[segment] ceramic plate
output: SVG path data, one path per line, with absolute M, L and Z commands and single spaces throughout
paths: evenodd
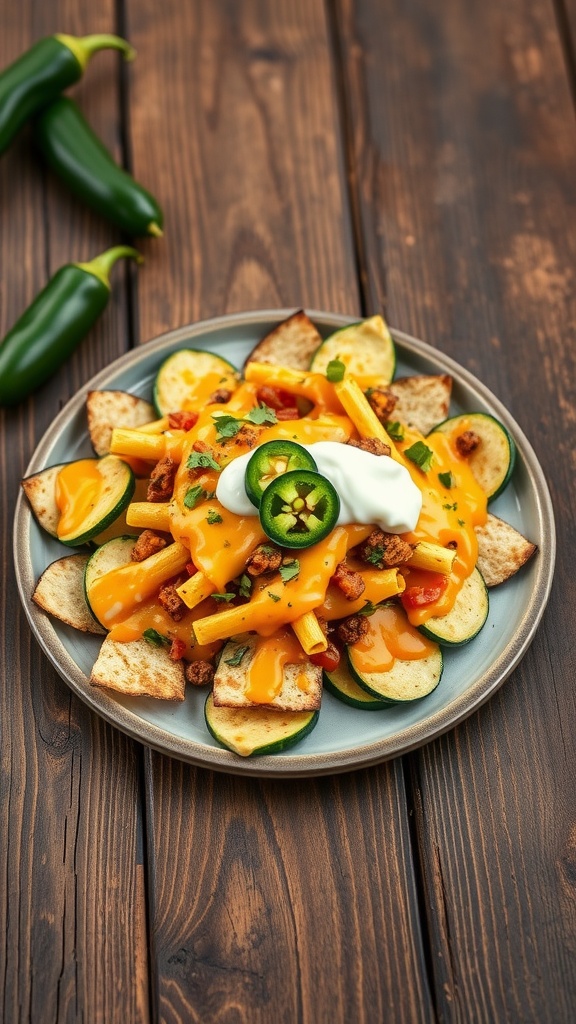
M 318 726 L 299 745 L 284 753 L 245 759 L 221 748 L 206 730 L 203 715 L 205 693 L 189 687 L 185 702 L 176 705 L 147 698 L 119 698 L 89 685 L 88 678 L 99 647 L 99 638 L 89 637 L 48 618 L 30 601 L 36 580 L 47 564 L 66 553 L 64 548 L 39 529 L 22 494 L 17 502 L 14 535 L 16 573 L 22 602 L 34 634 L 54 666 L 75 693 L 97 713 L 124 732 L 158 750 L 197 765 L 235 774 L 273 777 L 328 774 L 374 764 L 418 747 L 462 721 L 491 696 L 515 667 L 532 640 L 548 598 L 554 566 L 555 532 L 550 498 L 544 476 L 529 442 L 502 404 L 465 369 L 426 344 L 394 330 L 398 358 L 397 377 L 412 373 L 449 373 L 454 379 L 451 413 L 476 410 L 490 412 L 502 421 L 515 438 L 519 454 L 512 482 L 490 508 L 538 545 L 539 551 L 513 579 L 490 591 L 490 614 L 484 629 L 469 645 L 445 653 L 445 667 L 439 687 L 422 701 L 378 711 L 354 710 L 325 692 Z M 170 332 L 125 355 L 96 376 L 66 405 L 40 443 L 27 469 L 27 476 L 53 464 L 93 455 L 87 432 L 84 400 L 89 389 L 122 388 L 149 399 L 156 371 L 165 357 L 180 347 L 206 348 L 222 355 L 239 368 L 255 343 L 293 310 L 270 310 L 216 318 Z M 311 310 L 309 314 L 324 336 L 355 319 Z

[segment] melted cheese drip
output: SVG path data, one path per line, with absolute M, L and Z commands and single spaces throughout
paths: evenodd
M 308 659 L 294 635 L 288 630 L 279 630 L 269 637 L 259 642 L 247 672 L 247 679 L 245 695 L 250 701 L 261 704 L 272 703 L 282 690 L 284 669 L 286 665 L 305 664 Z M 308 687 L 308 679 L 303 671 L 297 675 L 297 686 L 305 691 Z
M 90 603 L 94 613 L 100 622 L 108 628 L 123 621 L 140 605 L 157 593 L 160 587 L 165 581 L 165 571 L 161 568 L 158 573 L 141 563 L 132 562 L 104 574 L 95 580 L 90 587 Z M 174 575 L 184 569 L 188 558 L 187 552 L 183 552 L 180 562 L 175 564 Z
M 57 529 L 58 537 L 77 534 L 83 523 L 98 502 L 103 492 L 105 484 L 96 459 L 84 459 L 65 465 L 58 474 L 56 480 L 56 503 L 60 513 Z
M 403 610 L 396 605 L 388 605 L 377 609 L 375 613 L 368 617 L 369 630 L 365 637 L 354 644 L 354 665 L 362 673 L 373 673 L 389 671 L 393 666 L 396 659 L 405 660 L 416 660 L 425 658 L 434 652 L 436 645 L 421 635 L 407 620 Z
M 221 641 L 201 646 L 195 640 L 192 625 L 195 620 L 216 610 L 215 602 L 208 599 L 185 613 L 182 619 L 177 622 L 158 604 L 155 595 L 141 604 L 131 615 L 112 626 L 109 636 L 111 640 L 119 642 L 128 642 L 140 639 L 146 630 L 152 629 L 171 640 L 176 638 L 182 640 L 186 646 L 182 656 L 189 661 L 211 659 L 222 646 Z

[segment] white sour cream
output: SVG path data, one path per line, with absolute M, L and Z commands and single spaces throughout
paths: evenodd
M 340 512 L 337 525 L 373 524 L 390 533 L 406 533 L 415 529 L 422 507 L 422 494 L 404 466 L 387 456 L 377 456 L 356 447 L 332 441 L 321 441 L 310 445 L 302 445 L 314 458 L 319 473 L 333 484 L 340 499 Z M 246 494 L 244 480 L 247 463 L 254 452 L 248 452 L 229 463 L 220 474 L 215 494 L 223 506 L 236 515 L 243 516 L 257 515 L 257 510 Z

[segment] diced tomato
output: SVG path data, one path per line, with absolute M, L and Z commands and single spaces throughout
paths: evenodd
M 314 664 L 328 671 L 334 671 L 338 666 L 340 662 L 341 656 L 340 652 L 334 643 L 329 642 L 326 650 L 310 656 L 310 661 Z
M 177 661 L 182 659 L 186 649 L 186 645 L 185 641 L 177 637 L 173 637 L 169 653 L 170 660 Z
M 448 584 L 448 577 L 435 573 L 428 572 L 419 574 L 421 578 L 420 584 L 407 586 L 405 590 L 400 597 L 401 602 L 405 609 L 409 610 L 426 606 L 436 602 L 442 595 L 446 589 Z
M 198 419 L 198 413 L 193 411 L 176 411 L 168 414 L 169 427 L 172 429 L 181 429 L 188 432 L 196 423 Z
M 262 385 L 257 392 L 257 397 L 260 402 L 265 404 L 276 411 L 295 408 L 294 401 L 294 395 L 280 388 L 274 387 L 270 385 Z
M 297 407 L 293 406 L 276 410 L 276 416 L 278 421 L 283 421 L 296 420 L 300 418 L 300 414 Z
M 198 570 L 194 563 L 192 561 L 185 564 L 187 565 L 185 566 L 188 576 L 190 577 L 196 574 Z

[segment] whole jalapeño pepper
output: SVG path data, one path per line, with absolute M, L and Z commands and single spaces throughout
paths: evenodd
M 134 58 L 135 52 L 128 42 L 114 35 L 100 34 L 78 37 L 58 33 L 40 40 L 0 73 L 0 153 L 4 152 L 26 121 L 44 105 L 54 99 L 65 89 L 80 79 L 90 59 L 96 51 L 107 48 L 119 49 L 129 61 Z
M 155 198 L 120 167 L 89 125 L 73 100 L 65 96 L 61 96 L 41 110 L 34 122 L 34 138 L 43 156 L 51 167 L 57 172 L 72 192 L 101 215 L 132 237 L 148 235 L 158 237 L 162 235 L 163 213 Z
M 89 262 L 67 264 L 59 269 L 10 330 L 0 345 L 0 405 L 8 406 L 18 403 L 41 385 L 64 363 L 87 333 L 107 305 L 111 290 L 109 274 L 118 259 L 126 256 L 142 263 L 142 256 L 134 249 L 127 246 L 118 246 L 107 250 Z

